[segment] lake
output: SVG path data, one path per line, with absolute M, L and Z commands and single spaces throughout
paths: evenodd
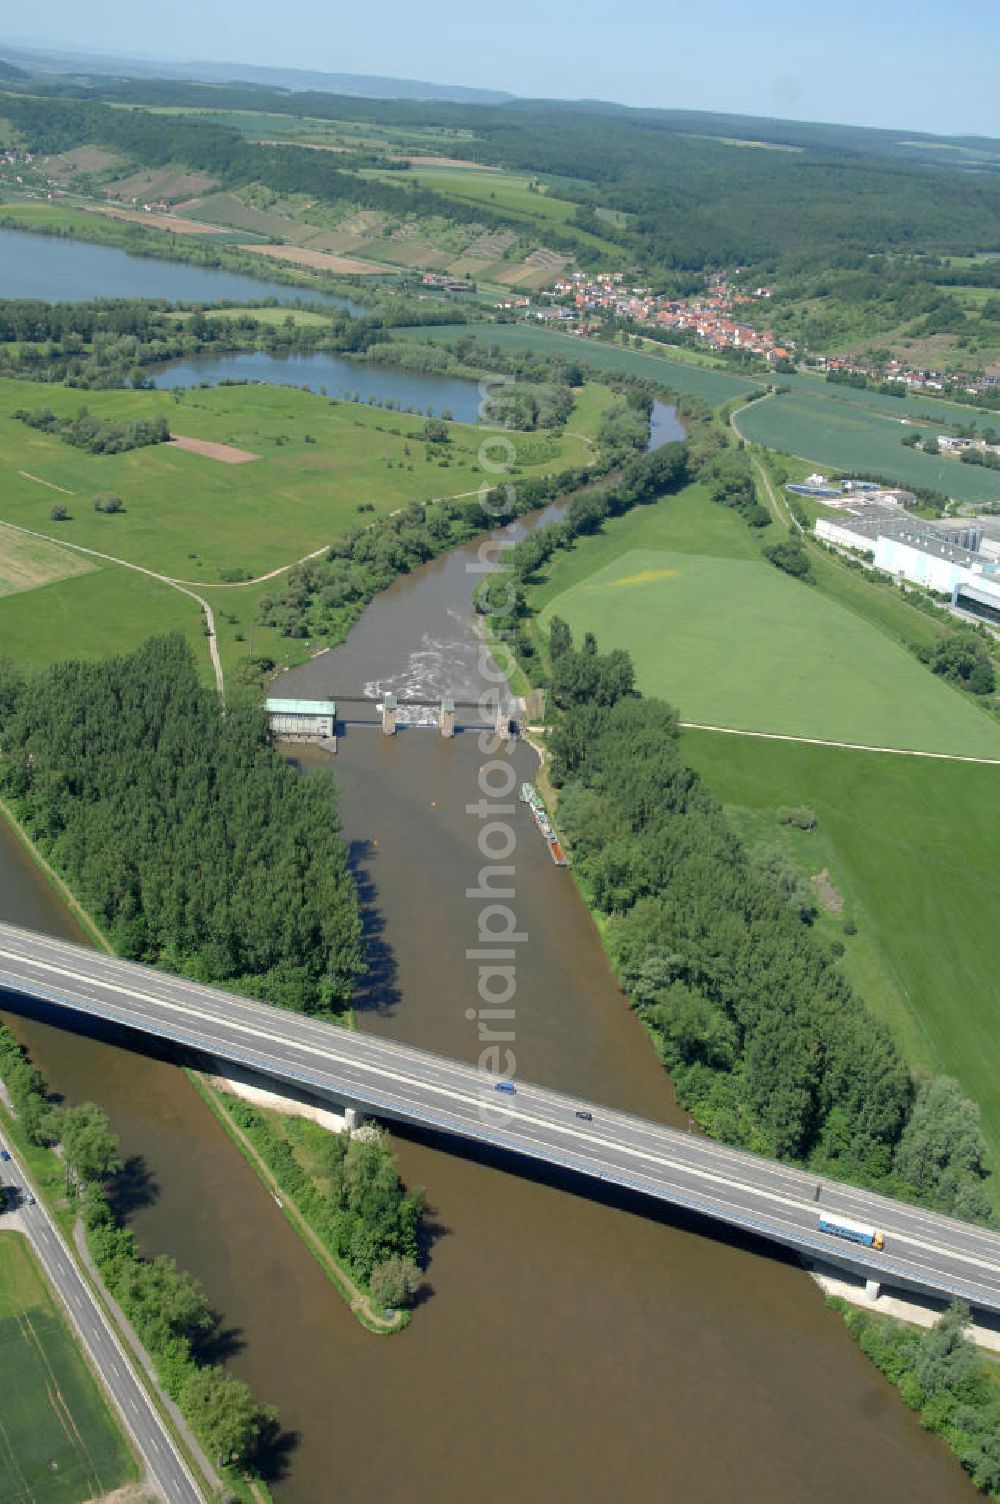
M 60 236 L 0 228 L 0 297 L 58 302 L 108 298 L 146 298 L 180 302 L 259 301 L 272 298 L 285 305 L 301 299 L 362 314 L 367 310 L 349 299 L 215 268 L 132 254 L 123 250 Z

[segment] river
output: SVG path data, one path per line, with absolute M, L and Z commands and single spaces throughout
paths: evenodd
M 395 1139 L 404 1177 L 428 1188 L 434 1228 L 428 1298 L 403 1336 L 378 1339 L 362 1331 L 175 1066 L 23 1018 L 15 1024 L 53 1086 L 71 1101 L 92 1097 L 107 1106 L 129 1160 L 129 1215 L 144 1248 L 169 1253 L 201 1279 L 232 1335 L 231 1367 L 278 1408 L 294 1440 L 274 1491 L 278 1504 L 373 1500 L 433 1504 L 522 1499 L 531 1503 L 683 1500 L 687 1504 L 865 1501 L 900 1504 L 957 1504 L 974 1496 L 962 1472 L 864 1358 L 804 1272 L 764 1247 L 716 1236 L 665 1210 L 514 1172 L 415 1135 Z M 425 728 L 384 739 L 374 726 L 351 724 L 336 759 L 343 821 L 365 902 L 371 972 L 358 1001 L 361 1027 L 470 1059 L 476 1057 L 476 972 L 465 952 L 477 942 L 478 823 L 465 807 L 479 798 L 477 737 L 466 732 L 447 743 Z M 514 1049 L 522 1075 L 666 1121 L 683 1122 L 653 1051 L 614 982 L 592 923 L 567 872 L 555 869 L 527 816 L 517 809 L 513 907 L 528 938 L 519 951 Z M 403 579 L 371 604 L 344 645 L 281 679 L 283 693 L 359 694 L 381 688 L 476 698 L 482 684 L 469 610 L 474 544 Z M 72 936 L 68 914 L 10 836 L 0 834 L 0 913 L 3 918 Z M 513 756 L 518 777 L 531 775 L 534 754 L 521 746 Z
M 284 305 L 300 299 L 363 314 L 366 310 L 347 298 L 207 266 L 132 254 L 120 249 L 59 236 L 0 228 L 0 297 L 41 300 L 47 302 L 115 298 L 145 298 L 179 302 L 258 301 L 273 298 Z

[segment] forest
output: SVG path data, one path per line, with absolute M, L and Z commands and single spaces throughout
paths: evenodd
M 200 686 L 192 650 L 179 635 L 151 639 L 132 655 L 96 663 L 62 662 L 27 676 L 0 662 L 0 795 L 120 954 L 299 1011 L 329 1013 L 344 1009 L 363 964 L 358 902 L 339 825 L 332 774 L 301 777 L 273 747 L 264 712 L 256 701 L 233 699 L 222 716 L 216 695 Z
M 581 231 L 615 242 L 652 275 L 669 280 L 681 272 L 738 264 L 776 268 L 780 263 L 819 273 L 840 255 L 967 253 L 996 247 L 1000 178 L 988 169 L 974 175 L 934 164 L 930 150 L 907 157 L 889 133 L 753 120 L 751 135 L 793 150 L 734 150 L 728 142 L 752 123 L 720 117 L 594 105 L 520 101 L 501 105 L 362 100 L 321 94 L 192 85 L 177 81 L 102 81 L 35 85 L 37 97 L 13 90 L 0 99 L 0 112 L 33 148 L 48 153 L 91 142 L 122 152 L 147 167 L 179 162 L 208 173 L 230 187 L 259 183 L 281 194 L 302 193 L 398 215 L 438 215 L 454 223 L 509 226 L 519 215 L 406 182 L 407 171 L 386 154 L 378 166 L 395 168 L 390 182 L 348 168 L 368 164 L 286 145 L 256 144 L 210 117 L 111 108 L 102 100 L 183 108 L 246 109 L 326 119 L 450 127 L 470 134 L 448 145 L 453 155 L 547 178 L 577 208 L 568 222 L 546 226 L 547 243 L 592 260 L 593 249 Z M 914 316 L 932 314 L 941 297 L 926 286 L 913 303 Z
M 733 831 L 721 806 L 683 760 L 676 714 L 667 704 L 635 694 L 625 654 L 601 655 L 591 636 L 577 649 L 565 623 L 551 622 L 552 692 L 560 714 L 549 739 L 552 781 L 559 791 L 559 814 L 584 891 L 601 918 L 609 950 L 631 1002 L 654 1040 L 682 1103 L 713 1137 L 972 1220 L 992 1221 L 977 1109 L 947 1077 L 913 1077 L 885 1029 L 849 985 L 830 946 L 812 932 L 812 894 L 785 860 L 751 856 Z

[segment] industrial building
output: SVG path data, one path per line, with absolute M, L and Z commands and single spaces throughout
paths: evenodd
M 330 740 L 334 738 L 336 725 L 336 703 L 331 700 L 316 700 L 269 698 L 264 703 L 269 717 L 271 729 L 277 737 L 287 741 L 309 742 Z
M 870 555 L 875 566 L 899 580 L 906 580 L 950 598 L 952 605 L 994 621 L 1000 619 L 1000 535 L 996 539 L 996 552 L 981 548 L 984 538 L 984 524 L 978 519 L 955 519 L 936 524 L 918 520 L 895 508 L 859 505 L 851 514 L 816 520 L 815 535 L 834 546 Z

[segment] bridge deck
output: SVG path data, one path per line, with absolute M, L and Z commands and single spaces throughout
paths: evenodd
M 946 1296 L 957 1296 L 985 1310 L 1000 1312 L 1000 1234 L 817 1177 L 789 1166 L 521 1081 L 514 1096 L 495 1091 L 496 1077 L 467 1064 L 373 1036 L 352 1032 L 5 924 L 0 924 L 0 988 L 138 1030 L 392 1119 L 425 1126 L 633 1190 L 750 1231 L 827 1262 L 837 1263 L 873 1279 Z M 882 1228 L 886 1247 L 880 1252 L 817 1232 L 819 1211 Z M 591 1112 L 592 1121 L 579 1119 L 577 1109 Z

